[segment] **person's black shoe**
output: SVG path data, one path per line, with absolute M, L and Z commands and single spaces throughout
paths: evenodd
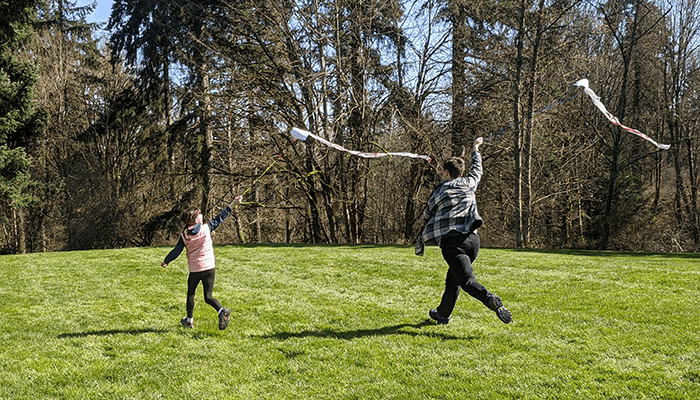
M 507 324 L 512 321 L 512 315 L 510 311 L 506 309 L 503 305 L 502 299 L 497 295 L 493 294 L 489 294 L 488 298 L 487 303 L 488 308 L 495 312 L 501 321 Z
M 185 328 L 192 329 L 193 327 L 193 323 L 188 321 L 187 317 L 185 317 L 181 319 L 181 323 Z
M 432 309 L 429 312 L 429 314 L 430 318 L 436 321 L 438 325 L 447 324 L 449 323 L 450 319 L 449 317 L 446 318 L 440 315 L 436 310 Z
M 222 308 L 221 311 L 218 316 L 219 318 L 219 329 L 222 330 L 226 329 L 229 324 L 230 310 L 227 308 Z

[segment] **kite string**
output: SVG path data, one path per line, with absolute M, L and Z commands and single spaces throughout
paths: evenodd
M 263 171 L 263 173 L 256 177 L 249 187 L 241 194 L 241 197 L 248 193 L 257 182 L 260 179 L 273 167 L 278 160 L 282 157 L 283 153 L 280 153 L 276 159 Z M 239 204 L 252 204 L 257 202 L 242 202 Z
M 518 121 L 511 124 L 501 129 L 496 133 L 487 138 L 484 139 L 484 142 L 488 142 L 497 138 L 501 136 L 506 130 L 510 128 L 518 125 L 535 115 L 546 111 L 554 107 L 562 104 L 568 101 L 573 99 L 578 96 L 584 92 L 580 92 L 562 100 L 556 100 L 551 103 L 545 107 L 539 110 L 533 112 L 532 115 L 526 116 Z M 565 92 L 562 96 L 565 96 L 572 90 L 577 86 L 575 84 Z
M 277 157 L 263 172 L 263 173 L 256 177 L 256 178 L 251 184 L 240 196 L 244 196 L 246 193 L 250 191 L 257 181 L 263 177 L 282 156 L 284 154 L 282 153 L 277 156 Z M 227 193 L 219 199 L 216 203 L 220 203 L 224 198 L 233 192 L 233 186 Z M 265 205 L 255 202 L 242 202 L 239 204 L 258 204 L 263 207 Z

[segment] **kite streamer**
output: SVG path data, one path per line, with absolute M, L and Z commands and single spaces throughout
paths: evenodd
M 311 137 L 331 148 L 364 158 L 378 158 L 388 156 L 398 156 L 414 158 L 420 158 L 430 162 L 431 158 L 428 156 L 404 152 L 392 153 L 387 152 L 381 153 L 371 153 L 348 150 L 341 146 L 326 140 L 321 137 L 304 130 L 297 128 L 292 128 L 291 135 L 295 138 L 304 141 L 310 136 Z
M 591 99 L 596 106 L 612 124 L 616 125 L 627 131 L 643 138 L 652 143 L 660 149 L 665 150 L 669 149 L 671 145 L 665 144 L 660 144 L 638 130 L 622 125 L 616 117 L 612 115 L 600 101 L 600 99 L 589 87 L 589 81 L 586 79 L 582 79 L 575 83 L 575 86 L 583 87 L 585 92 Z

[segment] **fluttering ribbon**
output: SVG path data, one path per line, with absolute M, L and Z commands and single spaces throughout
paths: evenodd
M 612 124 L 618 126 L 627 131 L 643 138 L 652 143 L 660 149 L 665 150 L 670 148 L 670 144 L 660 144 L 638 130 L 626 126 L 620 123 L 617 117 L 613 116 L 602 103 L 597 95 L 589 87 L 589 80 L 584 78 L 575 83 L 575 86 L 583 87 L 585 92 L 591 99 L 596 106 Z
M 323 138 L 308 131 L 293 127 L 290 134 L 295 138 L 304 141 L 309 137 L 311 137 L 329 147 L 357 156 L 365 158 L 378 158 L 388 156 L 397 156 L 415 158 L 420 158 L 430 162 L 431 158 L 428 156 L 405 152 L 387 152 L 377 153 L 363 152 L 347 149 L 337 144 L 330 142 Z

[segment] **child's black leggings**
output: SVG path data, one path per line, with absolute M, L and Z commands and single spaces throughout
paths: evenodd
M 193 318 L 194 307 L 195 303 L 195 292 L 200 281 L 202 282 L 204 291 L 204 301 L 218 311 L 222 306 L 220 302 L 212 296 L 215 279 L 215 269 L 205 271 L 199 272 L 189 274 L 186 306 L 188 318 Z

